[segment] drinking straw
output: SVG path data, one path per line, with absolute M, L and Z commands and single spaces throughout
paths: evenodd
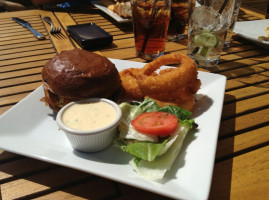
M 220 9 L 218 13 L 221 15 L 229 0 L 225 0 Z
M 141 52 L 144 53 L 147 43 L 149 37 L 151 32 L 151 29 L 154 23 L 157 12 L 158 7 L 157 9 L 156 5 L 158 0 L 155 0 L 154 3 L 154 8 L 155 8 L 152 13 L 150 20 L 149 28 L 145 34 L 145 38 L 142 46 Z
M 220 9 L 218 12 L 219 14 L 223 14 L 222 13 L 227 4 L 229 0 L 225 0 Z M 205 0 L 204 3 L 204 5 L 209 6 L 210 6 L 210 4 L 208 0 Z

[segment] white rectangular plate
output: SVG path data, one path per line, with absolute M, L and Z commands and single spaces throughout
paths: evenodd
M 191 132 L 187 135 L 181 150 L 170 171 L 168 171 L 162 182 L 155 182 L 147 181 L 139 177 L 132 169 L 128 163 L 131 157 L 113 145 L 101 152 L 95 153 L 82 153 L 73 150 L 67 139 L 62 131 L 58 129 L 52 111 L 39 100 L 44 96 L 42 87 L 38 88 L 24 99 L 10 109 L 0 117 L 0 148 L 4 150 L 52 163 L 83 171 L 120 182 L 165 196 L 176 199 L 207 199 L 210 189 L 213 169 L 215 157 L 215 153 L 222 110 L 226 80 L 224 76 L 200 71 L 198 75 L 202 82 L 202 86 L 197 95 L 197 101 L 193 115 L 196 122 L 199 126 L 197 130 Z M 142 67 L 144 63 L 112 59 L 119 71 L 132 67 Z
M 269 41 L 262 41 L 258 40 L 258 37 L 261 36 L 269 36 L 267 35 L 266 34 L 266 28 L 269 27 L 269 19 L 265 19 L 267 20 L 258 20 L 248 21 L 236 22 L 234 29 L 234 32 L 239 36 L 249 40 L 255 43 L 256 44 L 268 49 L 269 49 Z
M 121 17 L 116 13 L 107 8 L 107 7 L 100 5 L 98 1 L 91 1 L 92 5 L 93 5 L 98 8 L 105 13 L 111 17 L 119 23 L 125 23 L 133 21 L 130 19 L 126 19 Z

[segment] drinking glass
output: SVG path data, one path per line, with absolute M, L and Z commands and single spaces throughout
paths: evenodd
M 267 1 L 267 7 L 265 15 L 265 19 L 269 19 L 269 1 Z
M 192 12 L 195 6 L 195 0 L 172 0 L 171 5 L 171 16 L 168 30 L 167 39 L 172 41 L 179 40 L 184 38 L 184 34 L 186 26 L 188 22 L 188 17 L 190 12 L 191 13 Z
M 234 7 L 234 0 L 200 0 L 196 2 L 196 6 L 191 16 L 189 21 L 188 38 L 188 55 L 196 61 L 200 67 L 210 67 L 215 65 L 219 63 L 219 59 L 223 48 L 224 40 L 226 34 L 230 23 Z
M 169 25 L 171 4 L 171 0 L 132 0 L 131 3 L 132 7 L 133 25 L 135 44 L 137 56 L 142 58 L 146 60 L 152 60 L 164 54 L 166 42 L 168 26 Z
M 238 14 L 240 9 L 241 1 L 243 0 L 235 0 L 234 6 L 234 10 L 232 16 L 230 24 L 225 38 L 224 45 L 225 49 L 227 47 L 229 47 L 231 41 L 234 28 L 236 22 L 238 17 Z

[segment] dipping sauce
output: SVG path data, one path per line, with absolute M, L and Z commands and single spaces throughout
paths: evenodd
M 116 110 L 109 104 L 105 102 L 99 101 L 95 102 L 77 103 L 76 103 L 71 106 L 63 113 L 62 118 L 63 123 L 67 126 L 73 129 L 80 130 L 94 130 L 105 127 L 106 126 L 110 124 L 116 119 L 117 115 Z

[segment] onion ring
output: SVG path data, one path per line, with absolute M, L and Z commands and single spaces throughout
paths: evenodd
M 179 54 L 168 54 L 163 56 L 162 56 L 147 64 L 142 68 L 132 68 L 126 69 L 120 72 L 120 76 L 125 93 L 125 97 L 130 99 L 137 100 L 143 100 L 146 96 L 155 100 L 159 106 L 172 105 L 179 106 L 185 109 L 192 111 L 195 103 L 194 94 L 196 94 L 199 89 L 201 85 L 201 81 L 197 77 L 198 73 L 197 70 L 197 66 L 193 59 L 185 55 Z M 158 75 L 155 71 L 159 69 L 162 65 L 167 65 L 169 64 L 179 64 L 179 67 L 173 67 L 160 70 Z
M 197 83 L 193 85 L 192 82 L 197 79 L 197 67 L 194 61 L 190 57 L 179 54 L 169 54 L 160 57 L 144 66 L 139 72 L 137 81 L 142 92 L 142 93 L 146 94 L 150 96 L 158 96 L 161 91 L 168 95 L 174 92 L 180 90 L 178 89 L 189 87 L 193 91 L 195 91 L 197 87 Z M 162 66 L 170 64 L 174 64 L 176 63 L 180 63 L 179 67 L 175 68 L 173 70 L 163 73 L 158 76 L 152 76 L 150 75 Z
M 154 99 L 160 106 L 167 105 L 175 105 L 179 106 L 188 110 L 192 110 L 195 103 L 194 96 L 200 87 L 201 83 L 199 79 L 197 79 L 198 72 L 197 71 L 197 66 L 194 61 L 189 57 L 184 55 L 178 54 L 168 54 L 163 56 L 162 56 L 151 62 L 145 65 L 139 72 L 137 76 L 137 82 L 139 86 L 142 93 Z M 161 70 L 157 76 L 152 76 L 153 73 L 163 65 L 175 64 L 179 63 L 179 67 Z
M 126 98 L 129 98 L 135 100 L 140 100 L 144 98 L 144 96 L 140 89 L 140 88 L 137 82 L 137 73 L 138 73 L 140 69 L 136 68 L 127 68 L 129 69 L 124 69 L 124 70 L 120 72 L 120 76 L 121 80 L 125 95 Z

